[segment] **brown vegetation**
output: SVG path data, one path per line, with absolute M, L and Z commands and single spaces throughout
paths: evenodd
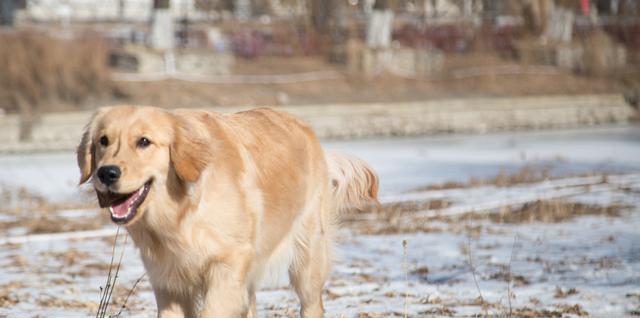
M 505 209 L 497 213 L 493 213 L 489 214 L 489 219 L 495 222 L 502 223 L 529 223 L 534 222 L 555 223 L 567 221 L 579 216 L 594 215 L 619 216 L 620 210 L 623 206 L 615 205 L 606 206 L 563 201 L 559 200 L 539 200 L 537 201 L 525 204 L 520 207 L 511 209 Z
M 42 196 L 23 187 L 17 189 L 3 188 L 0 191 L 0 199 L 3 204 L 0 208 L 0 213 L 14 217 L 15 218 L 9 220 L 0 222 L 0 234 L 5 233 L 7 229 L 18 227 L 23 227 L 27 234 L 54 233 L 72 231 L 93 230 L 101 228 L 111 222 L 106 214 L 97 215 L 93 213 L 88 213 L 87 216 L 77 217 L 65 217 L 56 212 L 63 210 L 93 209 L 94 205 L 89 203 L 89 199 L 81 200 L 85 202 L 50 202 Z
M 32 234 L 65 232 L 94 230 L 99 229 L 110 223 L 110 221 L 106 214 L 102 214 L 98 217 L 92 216 L 85 218 L 67 218 L 56 216 L 48 216 L 33 219 L 23 222 L 23 224 L 27 229 L 27 233 Z
M 427 191 L 434 190 L 457 189 L 467 188 L 487 185 L 491 185 L 499 187 L 505 187 L 522 184 L 528 184 L 552 179 L 561 178 L 559 177 L 554 177 L 551 173 L 554 164 L 535 165 L 533 164 L 526 164 L 517 170 L 510 172 L 502 170 L 494 177 L 486 179 L 471 178 L 466 182 L 450 181 L 438 184 L 433 184 L 426 186 L 413 189 L 410 191 Z M 570 177 L 575 175 L 563 175 L 562 178 Z
M 53 109 L 54 104 L 61 102 L 78 106 L 89 97 L 99 96 L 109 89 L 111 84 L 107 62 L 107 46 L 96 34 L 86 34 L 74 39 L 59 38 L 35 31 L 0 32 L 0 93 L 0 106 L 11 112 L 20 112 L 23 116 L 23 126 L 20 139 L 29 139 L 30 128 L 36 120 L 39 112 Z
M 26 216 L 27 213 L 32 217 L 48 214 L 50 212 L 65 209 L 75 209 L 96 207 L 91 202 L 94 196 L 93 191 L 89 189 L 81 195 L 80 201 L 66 202 L 51 202 L 41 195 L 24 187 L 14 188 L 0 186 L 0 199 L 3 204 L 0 207 L 0 213 L 17 216 Z M 35 212 L 38 214 L 33 214 Z
M 432 199 L 434 200 L 422 201 L 403 202 L 381 205 L 370 210 L 360 211 L 352 211 L 343 215 L 342 221 L 357 229 L 362 234 L 372 235 L 421 232 L 438 232 L 442 230 L 433 227 L 427 222 L 417 222 L 412 216 L 413 212 L 445 208 L 452 203 L 442 199 Z

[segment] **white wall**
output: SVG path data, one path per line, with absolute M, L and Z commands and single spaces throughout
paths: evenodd
M 40 21 L 89 21 L 93 20 L 104 21 L 120 19 L 119 8 L 120 0 L 28 0 L 27 9 L 20 13 L 20 18 L 32 19 Z M 124 6 L 123 16 L 124 20 L 133 21 L 146 21 L 150 19 L 153 4 L 151 0 L 123 0 Z M 206 14 L 195 9 L 194 0 L 172 0 L 170 9 L 172 14 L 175 18 L 181 18 L 188 14 L 190 19 L 199 19 L 204 18 Z

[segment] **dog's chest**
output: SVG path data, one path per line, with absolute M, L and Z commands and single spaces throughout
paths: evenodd
M 161 287 L 166 290 L 170 290 L 182 292 L 191 291 L 200 286 L 203 275 L 202 271 L 205 266 L 205 259 L 198 255 L 192 255 L 186 250 L 178 254 L 168 249 L 163 249 L 152 254 L 148 253 L 142 253 L 142 258 L 150 278 L 154 286 Z

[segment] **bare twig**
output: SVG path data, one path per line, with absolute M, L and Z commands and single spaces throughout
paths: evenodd
M 519 237 L 515 234 L 510 257 L 510 259 L 508 264 L 507 283 L 507 295 L 509 312 L 508 313 L 508 317 L 511 318 L 513 313 L 512 309 L 511 296 L 512 295 L 511 288 L 512 275 L 511 272 L 511 266 L 513 261 L 515 248 L 517 243 L 517 238 Z
M 474 282 L 480 298 L 480 300 L 483 306 L 485 304 L 479 284 L 477 280 L 476 274 L 476 270 L 474 265 L 471 253 L 471 238 L 469 235 L 467 243 L 467 248 L 468 262 L 470 267 Z
M 146 272 L 145 272 L 136 280 L 126 297 L 123 304 L 118 312 L 115 316 L 115 318 L 119 318 L 122 312 L 126 307 L 126 305 L 130 297 L 133 293 L 135 289 L 137 286 L 146 275 Z
M 106 300 L 106 304 L 104 310 L 104 315 L 102 316 L 106 315 L 106 311 L 111 300 L 113 291 L 115 287 L 116 280 L 117 280 L 122 261 L 125 247 L 126 249 L 127 238 L 128 240 L 128 236 L 125 232 L 125 239 L 124 244 L 125 246 L 122 247 L 121 252 L 119 259 L 113 279 L 112 284 L 110 289 Z
M 408 243 L 406 239 L 402 241 L 403 251 L 403 265 L 405 273 L 405 280 L 406 288 L 405 292 L 404 311 L 404 318 L 408 318 L 408 301 L 409 291 L 408 270 L 407 251 L 407 247 Z
M 468 261 L 474 282 L 474 283 L 479 295 L 481 308 L 483 312 L 483 317 L 487 317 L 488 316 L 487 307 L 488 307 L 486 302 L 485 301 L 480 288 L 477 278 L 476 269 L 473 262 L 471 243 L 471 236 L 469 233 L 467 244 L 467 249 Z
M 105 306 L 106 295 L 109 289 L 111 282 L 111 277 L 113 265 L 115 254 L 115 250 L 120 229 L 118 225 L 112 248 L 112 251 L 107 280 L 104 288 L 101 287 L 100 297 L 100 301 L 97 313 L 96 314 L 96 318 L 100 318 L 104 317 L 103 310 Z

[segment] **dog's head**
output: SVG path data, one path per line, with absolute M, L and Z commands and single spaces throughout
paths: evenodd
M 163 110 L 150 107 L 116 106 L 102 109 L 95 113 L 86 128 L 77 151 L 77 159 L 81 174 L 80 185 L 91 179 L 101 207 L 108 209 L 114 222 L 120 224 L 131 224 L 142 218 L 154 200 L 174 197 L 181 191 L 175 190 L 180 185 L 197 181 L 207 162 L 207 145 L 202 136 L 197 134 L 185 119 Z

